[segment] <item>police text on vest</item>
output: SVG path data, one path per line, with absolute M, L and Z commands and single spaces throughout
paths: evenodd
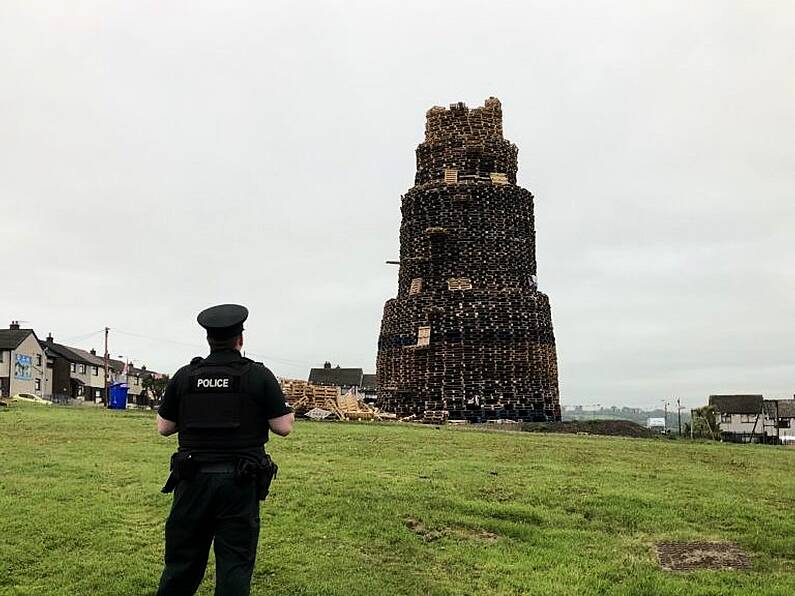
M 229 388 L 229 378 L 201 378 L 197 380 L 197 386 L 201 388 Z

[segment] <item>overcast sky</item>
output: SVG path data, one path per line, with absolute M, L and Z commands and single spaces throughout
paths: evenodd
M 795 93 L 795 5 L 790 1 L 493 1 L 183 2 L 3 1 L 0 5 L 0 232 L 3 246 L 0 318 L 25 320 L 42 337 L 102 352 L 101 328 L 111 327 L 111 353 L 169 372 L 203 351 L 203 335 L 194 318 L 204 306 L 235 301 L 251 308 L 245 347 L 280 375 L 301 378 L 325 360 L 373 371 L 383 302 L 396 293 L 397 270 L 383 262 L 397 257 L 401 195 L 413 184 L 415 146 L 422 141 L 426 109 L 462 100 L 475 107 L 494 94 L 503 102 L 506 136 L 519 146 L 519 183 L 535 193 L 540 288 L 550 295 L 557 338 L 562 403 L 653 406 L 674 395 L 695 406 L 713 392 L 750 392 L 789 397 L 795 392 Z

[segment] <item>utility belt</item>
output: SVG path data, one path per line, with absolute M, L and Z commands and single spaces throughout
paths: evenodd
M 278 467 L 267 453 L 257 457 L 250 456 L 216 455 L 186 451 L 180 451 L 172 454 L 169 477 L 160 492 L 171 493 L 179 482 L 192 480 L 198 473 L 233 473 L 236 481 L 241 484 L 255 481 L 259 500 L 264 501 L 268 495 L 272 480 L 276 477 Z

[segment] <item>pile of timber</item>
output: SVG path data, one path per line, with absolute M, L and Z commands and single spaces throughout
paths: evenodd
M 493 420 L 547 421 L 560 420 L 557 359 L 549 298 L 537 289 L 533 194 L 516 185 L 518 148 L 503 137 L 501 104 L 492 97 L 481 108 L 469 109 L 463 104 L 433 108 L 427 114 L 425 142 L 418 146 L 415 186 L 402 197 L 398 296 L 385 304 L 380 336 L 377 366 L 377 406 L 405 418 L 437 424 L 449 419 L 482 422 Z
M 335 386 L 315 385 L 302 380 L 288 379 L 281 379 L 280 383 L 285 396 L 297 415 L 321 419 L 335 418 L 339 420 L 396 420 L 396 415 L 381 411 L 363 402 L 362 398 L 354 393 L 341 394 L 340 388 Z

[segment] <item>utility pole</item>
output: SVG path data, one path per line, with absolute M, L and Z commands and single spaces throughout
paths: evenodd
M 678 419 L 678 433 L 681 438 L 682 433 L 681 414 L 682 408 L 680 398 L 677 398 L 676 403 L 677 403 Z M 691 426 L 692 424 L 692 419 L 691 421 Z
M 668 408 L 669 402 L 666 400 L 662 400 L 664 404 L 664 433 L 667 433 L 667 418 Z
M 104 330 L 105 338 L 104 361 L 104 373 L 105 403 L 106 407 L 110 407 L 109 392 L 109 386 L 108 365 L 109 361 L 108 344 L 108 340 L 109 328 L 105 326 Z

